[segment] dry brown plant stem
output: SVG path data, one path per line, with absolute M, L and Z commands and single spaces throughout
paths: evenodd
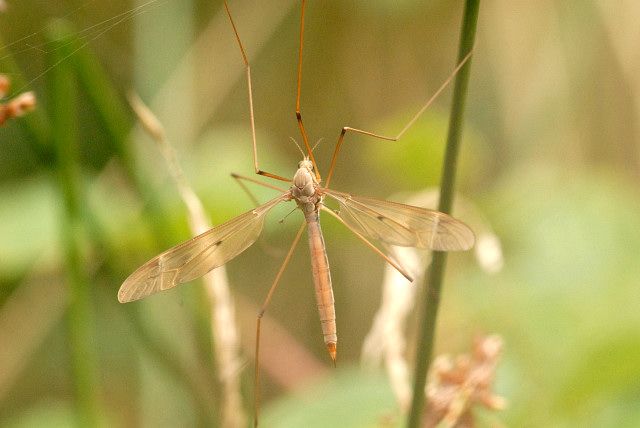
M 222 415 L 221 426 L 233 428 L 245 426 L 246 417 L 243 408 L 240 387 L 241 362 L 239 357 L 240 341 L 235 319 L 235 307 L 230 291 L 225 267 L 222 266 L 205 275 L 203 279 L 210 306 L 213 350 L 219 380 L 223 388 L 222 401 Z M 212 227 L 201 202 L 189 184 L 178 162 L 175 152 L 166 137 L 162 124 L 138 96 L 131 94 L 129 100 L 145 131 L 154 139 L 165 160 L 169 171 L 188 210 L 190 228 L 193 235 L 198 235 Z

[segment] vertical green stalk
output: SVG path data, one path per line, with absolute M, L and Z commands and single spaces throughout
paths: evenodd
M 216 427 L 215 400 L 215 395 L 207 376 L 201 376 L 208 368 L 204 366 L 200 367 L 186 366 L 173 354 L 166 350 L 171 348 L 159 337 L 153 334 L 141 318 L 140 312 L 136 306 L 125 308 L 124 312 L 130 322 L 133 332 L 153 360 L 177 383 L 182 385 L 190 394 L 193 400 L 198 420 L 198 426 L 207 427 Z
M 129 137 L 133 121 L 131 117 L 130 110 L 110 80 L 95 54 L 91 52 L 88 46 L 83 46 L 77 42 L 69 42 L 75 33 L 71 24 L 65 22 L 65 33 L 61 35 L 68 41 L 63 50 L 66 58 L 73 66 L 80 87 L 86 95 L 102 126 L 114 151 L 118 156 L 122 165 L 145 202 L 145 212 L 150 214 L 153 234 L 164 247 L 172 243 L 169 232 L 171 228 L 169 223 L 165 220 L 167 216 L 163 214 L 163 208 L 149 181 L 136 166 L 132 142 Z
M 421 417 L 425 404 L 425 385 L 427 375 L 432 358 L 437 314 L 440 300 L 443 276 L 446 263 L 446 252 L 434 252 L 432 263 L 429 270 L 426 283 L 427 291 L 424 302 L 419 328 L 418 344 L 414 382 L 414 393 L 407 427 L 416 428 L 420 425 Z M 447 213 L 451 212 L 460 139 L 462 131 L 465 102 L 470 71 L 471 59 L 461 69 L 456 78 L 455 82 L 445 157 L 440 192 L 439 211 Z M 474 44 L 479 6 L 479 0 L 466 0 L 459 47 L 458 62 L 462 61 L 472 49 Z
M 78 426 L 93 427 L 98 425 L 99 417 L 99 408 L 97 396 L 97 380 L 95 350 L 92 345 L 94 341 L 92 329 L 93 324 L 89 282 L 84 267 L 80 246 L 80 238 L 82 230 L 82 190 L 75 100 L 77 95 L 75 79 L 69 62 L 64 60 L 64 51 L 61 40 L 64 29 L 60 22 L 55 22 L 49 29 L 49 36 L 54 45 L 48 60 L 50 65 L 55 65 L 49 73 L 49 102 L 51 110 L 52 141 L 55 152 L 57 176 L 63 203 L 62 221 L 61 230 L 67 280 L 67 287 L 69 303 L 66 317 L 69 351 L 78 412 Z

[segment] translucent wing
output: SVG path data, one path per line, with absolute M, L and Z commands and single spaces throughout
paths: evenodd
M 193 280 L 224 264 L 238 255 L 254 243 L 262 230 L 266 213 L 277 204 L 290 199 L 288 192 L 262 205 L 230 220 L 162 253 L 146 263 L 129 276 L 122 285 L 118 293 L 118 300 L 123 303 L 140 299 L 154 293 L 169 289 L 179 284 Z
M 436 211 L 393 202 L 357 196 L 322 188 L 322 192 L 338 202 L 341 210 L 337 213 L 344 222 L 358 232 L 368 237 L 393 245 L 422 248 L 443 251 L 468 250 L 475 244 L 475 236 L 471 229 L 463 223 L 446 214 Z

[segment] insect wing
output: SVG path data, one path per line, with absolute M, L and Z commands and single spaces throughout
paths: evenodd
M 179 284 L 199 278 L 215 268 L 221 266 L 235 257 L 254 243 L 263 229 L 265 215 L 277 204 L 290 199 L 288 192 L 250 211 L 236 217 L 162 253 L 149 261 L 139 268 L 124 281 L 118 293 L 118 300 L 122 303 L 134 301 L 160 291 L 169 289 Z
M 469 250 L 475 244 L 475 237 L 471 229 L 463 223 L 446 214 L 436 211 L 393 202 L 364 197 L 356 196 L 328 189 L 321 190 L 340 204 L 340 210 L 337 214 L 350 226 L 365 236 L 393 245 L 422 248 L 440 251 Z

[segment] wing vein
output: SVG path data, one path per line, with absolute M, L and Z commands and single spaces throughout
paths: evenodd
M 291 199 L 290 192 L 285 192 L 279 196 L 252 210 L 244 213 L 191 239 L 168 250 L 150 260 L 130 275 L 123 283 L 118 294 L 119 302 L 127 302 L 140 299 L 154 293 L 172 288 L 178 284 L 193 280 L 202 276 L 213 269 L 224 264 L 238 255 L 254 243 L 262 231 L 265 216 L 272 208 L 280 203 Z
M 475 236 L 469 227 L 449 215 L 436 211 L 399 203 L 358 196 L 323 188 L 322 192 L 338 202 L 340 209 L 339 215 L 347 224 L 367 237 L 382 241 L 388 244 L 403 246 L 409 246 L 440 251 L 447 251 L 466 250 L 471 248 L 475 241 Z

